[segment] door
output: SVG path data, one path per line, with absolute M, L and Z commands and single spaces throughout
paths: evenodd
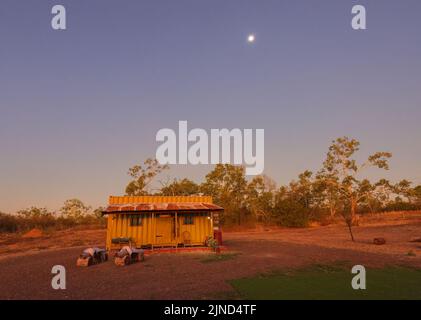
M 156 244 L 171 244 L 172 240 L 172 220 L 173 220 L 170 215 L 162 215 L 156 219 Z

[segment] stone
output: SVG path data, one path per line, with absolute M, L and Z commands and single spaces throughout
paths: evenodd
M 374 238 L 373 243 L 376 245 L 382 245 L 386 244 L 386 242 L 385 238 Z

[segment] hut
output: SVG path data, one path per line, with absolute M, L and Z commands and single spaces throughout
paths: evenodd
M 123 245 L 129 245 L 138 248 L 193 246 L 203 246 L 208 238 L 213 236 L 215 231 L 219 229 L 219 213 L 224 209 L 212 203 L 212 197 L 205 196 L 110 196 L 108 206 L 102 215 L 107 215 L 107 233 L 106 246 L 107 250 L 117 250 Z

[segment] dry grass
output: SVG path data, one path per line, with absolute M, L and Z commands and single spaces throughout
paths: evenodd
M 28 237 L 27 234 L 0 234 L 0 257 L 12 254 L 17 254 L 34 253 L 42 250 L 51 249 L 67 248 L 71 247 L 88 246 L 98 245 L 103 246 L 106 234 L 106 230 L 104 228 L 97 226 L 78 226 L 78 227 L 70 229 L 59 231 L 44 232 L 42 235 L 37 235 L 37 237 Z
M 270 226 L 247 227 L 224 228 L 224 239 L 227 235 L 230 239 L 248 239 L 253 238 L 257 241 L 270 240 L 309 245 L 317 245 L 325 248 L 348 249 L 367 252 L 404 255 L 411 251 L 417 255 L 421 255 L 420 249 L 421 245 L 416 243 L 409 243 L 410 238 L 421 237 L 421 210 L 412 212 L 395 212 L 363 215 L 360 219 L 360 226 L 354 228 L 356 243 L 352 243 L 342 221 L 338 219 L 335 224 L 327 226 L 316 226 L 311 228 L 293 229 Z M 42 250 L 89 246 L 105 246 L 106 229 L 99 226 L 79 226 L 68 230 L 44 232 L 42 236 L 33 237 L 27 237 L 23 234 L 0 234 L 0 257 L 12 254 L 33 253 Z M 373 246 L 372 242 L 374 237 L 385 237 L 387 242 L 386 246 Z

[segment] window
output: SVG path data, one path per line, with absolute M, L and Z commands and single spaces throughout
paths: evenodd
M 130 226 L 141 226 L 142 224 L 142 216 L 140 215 L 131 215 L 130 218 Z
M 185 214 L 184 217 L 184 225 L 193 225 L 194 223 L 194 218 L 193 214 Z

